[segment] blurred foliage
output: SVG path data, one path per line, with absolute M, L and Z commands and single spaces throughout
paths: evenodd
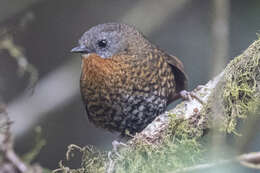
M 38 165 L 30 163 L 35 157 L 39 152 L 44 142 L 42 140 L 36 139 L 37 140 L 37 144 L 35 148 L 29 153 L 27 154 L 26 158 L 28 162 L 25 165 L 24 161 L 19 158 L 14 151 L 13 146 L 13 141 L 12 136 L 10 132 L 10 127 L 12 123 L 9 119 L 4 107 L 3 107 L 1 103 L 0 108 L 0 172 L 12 173 L 16 172 L 37 173 L 42 173 L 42 172 L 46 173 L 50 173 L 51 171 L 47 169 L 44 169 Z M 38 128 L 36 133 L 40 134 L 40 129 Z
M 28 87 L 29 89 L 33 89 L 36 84 L 36 83 L 38 80 L 38 72 L 36 68 L 31 64 L 28 62 L 26 57 L 23 52 L 23 49 L 19 46 L 14 43 L 13 38 L 9 35 L 7 35 L 1 39 L 0 40 L 0 50 L 7 50 L 11 57 L 15 59 L 17 63 L 18 67 L 18 75 L 22 76 L 26 73 L 30 74 L 29 75 L 29 82 Z
M 32 163 L 32 162 L 40 152 L 42 148 L 46 145 L 46 141 L 42 136 L 42 128 L 39 126 L 35 128 L 35 135 L 36 135 L 35 139 L 35 143 L 33 147 L 32 146 L 31 151 L 27 152 L 23 157 L 22 155 L 22 160 L 29 164 Z

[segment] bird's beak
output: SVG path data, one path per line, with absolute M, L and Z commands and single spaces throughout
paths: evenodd
M 87 48 L 85 47 L 87 46 L 81 45 L 79 46 L 78 46 L 72 49 L 71 52 L 74 53 L 87 53 L 85 54 L 90 53 L 90 50 Z

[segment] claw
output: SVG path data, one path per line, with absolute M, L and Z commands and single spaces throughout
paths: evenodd
M 181 92 L 179 93 L 182 98 L 186 100 L 192 101 L 192 98 L 196 99 L 196 100 L 202 104 L 204 104 L 204 103 L 194 92 L 190 92 L 185 90 L 181 90 L 183 91 L 179 91 Z
M 191 101 L 192 99 L 191 94 L 192 93 L 185 90 L 181 90 L 183 91 L 180 91 L 180 95 L 184 100 L 188 100 Z

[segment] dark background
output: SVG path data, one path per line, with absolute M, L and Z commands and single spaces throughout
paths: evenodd
M 0 5 L 0 31 L 7 31 L 7 34 L 0 34 L 0 42 L 7 35 L 12 37 L 15 44 L 22 48 L 22 51 L 29 62 L 35 66 L 40 75 L 33 94 L 26 88 L 29 81 L 28 73 L 22 76 L 18 74 L 16 60 L 4 49 L 0 50 L 0 101 L 7 103 L 9 115 L 14 122 L 13 127 L 13 133 L 16 140 L 15 147 L 18 153 L 23 154 L 30 150 L 34 144 L 35 135 L 34 130 L 36 126 L 42 126 L 42 135 L 47 143 L 35 160 L 42 165 L 52 169 L 58 167 L 58 161 L 64 159 L 67 146 L 72 143 L 81 146 L 92 144 L 99 148 L 110 149 L 112 140 L 118 135 L 96 128 L 88 122 L 81 100 L 79 92 L 80 60 L 80 56 L 70 54 L 70 49 L 74 47 L 82 33 L 94 25 L 107 22 L 122 22 L 136 25 L 151 41 L 170 53 L 180 58 L 183 62 L 189 78 L 189 89 L 205 83 L 221 70 L 219 68 L 214 70 L 215 60 L 213 29 L 214 13 L 215 6 L 212 0 L 183 1 L 182 5 L 177 1 L 164 0 L 159 2 L 147 0 L 140 1 L 136 0 L 127 1 L 86 0 L 68 1 L 62 0 L 41 0 L 37 1 L 27 0 L 1 0 Z M 227 40 L 228 50 L 222 58 L 225 63 L 241 53 L 257 38 L 256 34 L 260 28 L 260 0 L 254 0 L 229 0 L 229 5 L 227 19 L 228 23 Z M 256 135 L 249 143 L 248 151 L 258 150 L 257 146 L 260 142 Z M 42 85 L 49 87 L 49 90 L 41 90 Z M 157 4 L 151 7 L 153 10 L 145 10 L 152 4 Z M 68 93 L 68 97 L 62 99 Z M 53 89 L 54 92 L 47 92 Z M 54 102 L 55 98 L 59 101 Z M 51 83 L 50 80 L 56 84 Z

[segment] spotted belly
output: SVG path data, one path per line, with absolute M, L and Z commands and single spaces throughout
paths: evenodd
M 118 94 L 114 96 L 110 96 L 111 100 L 102 99 L 97 102 L 97 100 L 92 100 L 94 101 L 89 100 L 86 106 L 88 114 L 89 120 L 93 122 L 96 125 L 111 131 L 118 131 L 122 133 L 128 132 L 133 134 L 142 130 L 155 119 L 155 117 L 165 111 L 166 107 L 167 99 L 163 97 L 157 96 L 153 94 L 141 95 L 134 95 L 136 94 L 129 95 L 123 94 L 119 96 Z

